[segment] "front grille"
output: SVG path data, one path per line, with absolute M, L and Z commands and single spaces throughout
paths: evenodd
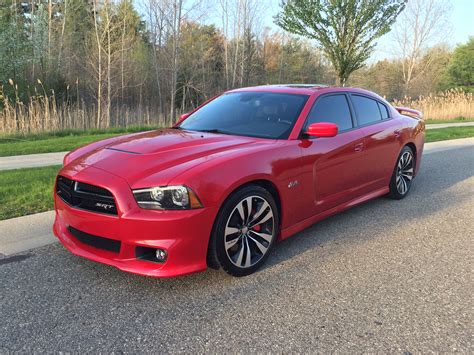
M 117 207 L 113 196 L 111 192 L 103 188 L 96 186 L 72 180 L 62 176 L 57 177 L 56 192 L 59 197 L 70 206 L 86 210 L 113 215 L 117 215 Z
M 86 233 L 70 226 L 67 227 L 69 231 L 76 239 L 82 243 L 98 249 L 101 249 L 116 253 L 120 253 L 120 241 L 113 240 L 108 238 L 101 237 Z

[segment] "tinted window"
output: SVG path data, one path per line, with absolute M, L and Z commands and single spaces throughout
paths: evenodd
M 382 119 L 388 119 L 389 117 L 389 115 L 387 107 L 383 104 L 382 105 L 379 101 L 378 103 L 379 107 L 381 113 Z
M 353 128 L 353 125 L 350 111 L 346 96 L 344 95 L 332 95 L 330 96 L 325 96 L 318 99 L 309 114 L 305 127 L 313 123 L 322 122 L 328 122 L 335 123 L 338 127 L 339 131 L 342 131 Z
M 194 131 L 212 131 L 219 133 L 277 139 L 284 139 L 288 137 L 308 97 L 307 95 L 288 94 L 264 92 L 240 92 L 225 94 L 215 99 L 191 115 L 179 127 L 183 129 Z
M 366 97 L 355 95 L 351 96 L 355 110 L 357 114 L 358 124 L 363 125 L 382 120 L 381 115 L 380 110 L 379 110 L 377 101 L 370 99 Z

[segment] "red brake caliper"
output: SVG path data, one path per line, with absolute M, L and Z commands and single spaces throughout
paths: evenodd
M 252 227 L 252 230 L 256 232 L 260 232 L 261 230 L 261 226 L 259 225 L 255 225 L 257 226 Z

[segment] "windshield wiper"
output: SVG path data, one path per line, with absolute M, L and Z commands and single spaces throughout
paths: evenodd
M 208 133 L 225 134 L 229 134 L 228 132 L 220 130 L 221 129 L 206 129 L 202 130 L 197 130 L 195 131 Z

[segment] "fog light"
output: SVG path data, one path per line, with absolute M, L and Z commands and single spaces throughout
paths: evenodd
M 166 261 L 167 257 L 167 252 L 165 250 L 161 249 L 156 249 L 156 255 L 155 253 L 156 258 L 159 262 L 163 262 Z

